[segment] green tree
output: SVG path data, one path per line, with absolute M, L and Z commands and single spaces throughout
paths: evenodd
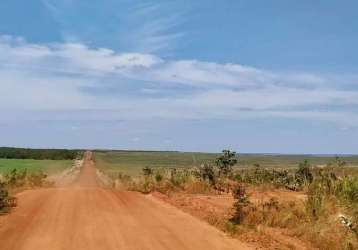
M 219 174 L 225 176 L 226 176 L 232 173 L 232 167 L 237 164 L 238 161 L 236 157 L 236 152 L 228 150 L 223 150 L 221 155 L 218 157 L 217 158 L 215 162 L 219 170 Z
M 347 163 L 338 156 L 335 156 L 335 165 L 338 167 L 344 167 Z

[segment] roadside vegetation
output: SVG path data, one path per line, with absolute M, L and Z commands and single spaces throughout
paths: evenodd
M 40 149 L 5 148 L 0 148 L 0 214 L 4 214 L 17 204 L 14 194 L 20 190 L 27 188 L 32 188 L 52 186 L 52 182 L 47 180 L 48 174 L 59 173 L 70 166 L 73 159 L 82 157 L 82 152 L 75 150 Z
M 252 238 L 254 234 L 263 237 L 270 237 L 277 241 L 283 235 L 299 240 L 306 248 L 331 249 L 358 249 L 358 169 L 351 164 L 356 160 L 337 157 L 325 158 L 328 160 L 324 165 L 320 160 L 318 165 L 314 165 L 311 161 L 302 159 L 296 166 L 273 168 L 264 167 L 259 163 L 241 166 L 240 159 L 236 153 L 225 149 L 221 155 L 195 166 L 185 168 L 167 167 L 162 168 L 147 166 L 143 168 L 140 176 L 134 177 L 125 173 L 112 174 L 113 184 L 118 188 L 137 191 L 144 193 L 162 193 L 167 200 L 174 199 L 182 194 L 190 195 L 194 194 L 207 195 L 211 200 L 221 196 L 231 196 L 232 201 L 228 216 L 225 216 L 214 209 L 202 218 L 239 239 Z M 288 194 L 293 197 L 302 197 L 304 198 L 285 199 L 279 195 L 272 197 L 255 198 L 256 193 L 263 193 L 268 190 L 274 194 Z M 196 200 L 191 200 L 186 206 L 194 205 Z M 200 210 L 204 211 L 206 207 L 201 206 Z M 179 206 L 184 206 L 182 200 Z M 286 245 L 290 248 L 290 241 Z M 318 162 L 315 157 L 313 162 Z
M 9 211 L 10 208 L 16 206 L 16 200 L 14 197 L 10 196 L 8 191 L 3 182 L 0 182 L 0 215 L 5 213 Z
M 8 173 L 3 176 L 0 181 L 0 215 L 9 211 L 11 207 L 15 207 L 17 203 L 16 198 L 12 195 L 16 190 L 21 189 L 28 187 L 34 188 L 37 187 L 50 186 L 53 184 L 46 180 L 47 175 L 41 171 L 32 172 L 28 172 L 27 170 L 18 171 L 17 169 L 13 169 Z

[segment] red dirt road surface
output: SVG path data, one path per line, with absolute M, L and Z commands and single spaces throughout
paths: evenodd
M 77 181 L 71 185 L 66 187 L 31 190 L 19 194 L 19 204 L 10 214 L 2 218 L 0 226 L 0 250 L 102 250 L 136 249 L 140 250 L 149 249 L 161 250 L 178 249 L 208 250 L 213 249 L 251 249 L 242 243 L 225 235 L 221 232 L 207 224 L 167 204 L 152 197 L 132 192 L 118 191 L 101 187 L 91 160 L 91 153 L 86 153 L 84 163 Z

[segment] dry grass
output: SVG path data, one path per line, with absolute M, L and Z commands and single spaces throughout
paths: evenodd
M 237 170 L 223 176 L 214 165 L 205 165 L 190 169 L 144 168 L 143 175 L 135 178 L 121 174 L 116 177 L 116 187 L 152 194 L 203 220 L 235 237 L 265 249 L 325 249 L 330 250 L 347 249 L 358 249 L 358 189 L 358 169 L 350 167 L 337 167 L 334 162 L 325 168 L 313 166 L 305 160 L 297 169 L 268 169 L 259 167 Z M 342 213 L 352 220 L 352 226 L 344 226 L 337 216 Z M 225 198 L 227 202 L 222 202 L 219 197 L 226 197 L 233 194 L 232 198 Z M 238 191 L 237 186 L 244 188 Z
M 319 215 L 313 216 L 311 211 L 307 207 L 307 201 L 302 198 L 302 193 L 277 189 L 272 188 L 268 191 L 261 187 L 250 186 L 248 189 L 251 195 L 249 198 L 251 204 L 247 209 L 243 220 L 240 224 L 236 224 L 229 222 L 233 212 L 232 205 L 233 199 L 225 195 L 217 195 L 209 189 L 206 183 L 196 182 L 190 182 L 183 191 L 172 189 L 157 190 L 164 194 L 155 194 L 162 199 L 224 231 L 233 236 L 245 241 L 266 249 L 325 249 L 329 250 L 348 249 L 358 249 L 358 243 L 356 235 L 350 230 L 339 222 L 337 215 L 341 212 L 351 216 L 352 212 L 344 206 L 334 197 L 326 197 L 323 202 L 323 208 Z

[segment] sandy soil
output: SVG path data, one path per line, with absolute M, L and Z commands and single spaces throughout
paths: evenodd
M 18 195 L 19 205 L 8 215 L 2 218 L 0 226 L 0 250 L 84 250 L 153 249 L 250 249 L 247 245 L 230 238 L 211 226 L 153 197 L 131 192 L 117 191 L 101 187 L 91 160 L 91 153 L 86 153 L 85 160 L 78 178 L 74 183 L 66 187 L 32 190 L 25 191 Z

